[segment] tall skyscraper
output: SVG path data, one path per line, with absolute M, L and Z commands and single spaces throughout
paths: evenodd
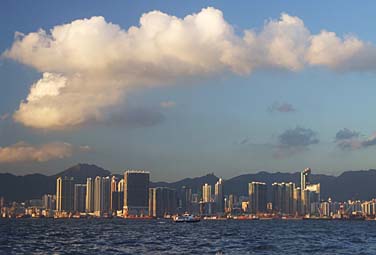
M 220 178 L 215 185 L 215 201 L 217 208 L 217 212 L 221 214 L 222 213 L 224 212 L 224 201 L 223 184 L 223 180 Z
M 261 213 L 263 213 L 267 211 L 267 186 L 265 183 L 261 182 L 252 182 L 250 183 L 249 184 L 249 204 L 250 212 L 254 214 Z
M 118 183 L 117 187 L 117 191 L 122 192 L 124 192 L 124 179 L 121 179 Z
M 302 195 L 300 187 L 298 187 L 294 189 L 294 211 L 293 209 L 294 214 L 300 215 L 302 214 L 301 209 L 302 208 L 301 201 L 301 193 Z
M 127 170 L 124 174 L 124 217 L 133 216 L 144 216 L 148 215 L 149 201 L 149 185 L 150 173 L 145 171 L 139 170 Z
M 301 173 L 301 213 L 304 214 L 317 214 L 319 213 L 320 199 L 320 184 L 311 184 L 310 181 L 311 168 L 305 168 Z
M 149 216 L 156 217 L 163 217 L 166 215 L 171 215 L 176 213 L 177 209 L 177 203 L 176 190 L 174 189 L 169 188 L 165 187 L 158 187 L 156 188 L 150 188 L 149 191 Z
M 87 178 L 86 183 L 86 193 L 85 206 L 85 210 L 87 213 L 91 213 L 94 212 L 94 182 L 92 178 Z
M 110 193 L 111 189 L 111 181 L 110 177 L 102 177 L 98 176 L 95 178 L 94 185 L 94 211 L 97 216 L 102 216 L 102 215 L 110 212 L 110 201 L 111 197 Z
M 72 212 L 74 208 L 74 178 L 72 177 L 58 177 L 57 180 L 56 202 L 56 210 L 59 212 Z
M 85 212 L 86 192 L 86 184 L 75 184 L 74 189 L 74 211 L 77 212 Z
M 111 179 L 110 190 L 110 205 L 111 211 L 117 206 L 113 205 L 113 201 L 116 201 L 113 199 L 113 195 L 116 191 L 117 193 L 117 181 L 115 176 L 114 175 Z
M 283 183 L 273 183 L 272 186 L 272 199 L 273 211 L 277 213 L 287 214 L 291 215 L 295 213 L 293 212 L 294 208 L 294 194 L 295 184 L 291 182 L 290 183 L 286 183 L 282 182 Z
M 211 185 L 210 185 L 206 183 L 205 183 L 202 188 L 203 192 L 201 193 L 203 193 L 202 200 L 204 203 L 211 202 L 211 193 L 212 195 L 211 189 Z
M 305 190 L 307 185 L 311 184 L 310 183 L 310 179 L 311 169 L 309 168 L 304 169 L 301 173 L 301 191 Z
M 191 213 L 192 209 L 192 189 L 188 187 L 184 186 L 182 186 L 180 190 L 179 197 L 179 209 L 180 213 Z

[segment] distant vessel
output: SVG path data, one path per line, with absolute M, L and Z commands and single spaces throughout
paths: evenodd
M 184 214 L 182 215 L 177 215 L 173 217 L 173 221 L 177 223 L 184 223 L 184 222 L 188 223 L 199 222 L 200 220 L 200 218 L 194 216 L 189 214 Z

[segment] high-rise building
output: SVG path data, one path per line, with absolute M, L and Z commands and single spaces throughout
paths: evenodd
M 127 170 L 124 174 L 124 217 L 133 216 L 144 216 L 148 215 L 149 199 L 149 183 L 150 173 L 145 171 L 139 170 Z
M 306 215 L 306 214 L 310 214 L 311 210 L 310 192 L 309 190 L 305 189 L 301 191 L 301 214 Z
M 166 215 L 171 215 L 176 213 L 177 209 L 177 201 L 176 190 L 174 189 L 169 188 L 165 187 L 158 187 L 156 188 L 150 188 L 149 191 L 149 216 L 156 217 L 163 217 Z
M 305 168 L 301 173 L 301 213 L 304 214 L 316 214 L 316 215 L 320 214 L 320 184 L 311 184 L 310 179 L 311 169 L 309 168 Z
M 203 192 L 202 190 L 203 195 L 202 196 L 202 200 L 204 203 L 211 202 L 211 193 L 212 195 L 211 189 L 211 185 L 210 185 L 206 183 L 205 183 L 202 188 Z
M 301 212 L 302 205 L 301 204 L 301 193 L 302 195 L 300 187 L 298 187 L 294 189 L 294 199 L 293 197 L 294 201 L 294 208 L 293 210 L 294 214 L 299 215 L 303 214 Z
M 228 197 L 228 206 L 227 211 L 231 213 L 234 207 L 234 201 L 235 203 L 234 199 L 234 195 L 232 194 L 231 193 Z
M 304 169 L 301 173 L 301 191 L 305 190 L 307 185 L 311 184 L 310 183 L 310 179 L 311 169 L 309 168 Z
M 250 183 L 249 184 L 249 208 L 251 213 L 255 214 L 259 213 L 263 213 L 267 211 L 267 186 L 265 183 L 261 182 L 252 182 Z
M 117 192 L 117 181 L 115 176 L 114 175 L 111 179 L 110 188 L 110 207 L 112 212 L 114 207 L 115 208 L 116 206 L 112 203 L 114 199 L 113 198 L 113 193 L 116 192 Z
M 192 189 L 188 187 L 184 186 L 182 186 L 180 190 L 179 197 L 179 212 L 182 213 L 191 213 L 192 209 Z
M 91 213 L 94 212 L 94 180 L 91 178 L 87 178 L 86 183 L 86 193 L 85 206 L 85 210 L 87 213 Z
M 111 185 L 111 181 L 110 177 L 103 177 L 97 176 L 94 181 L 94 213 L 98 216 L 103 216 L 101 215 L 106 214 L 110 213 Z
M 294 214 L 294 194 L 295 184 L 291 182 L 290 183 L 286 183 L 282 182 L 283 183 L 273 183 L 272 186 L 272 195 L 273 211 L 277 213 L 285 214 L 289 214 L 290 215 Z
M 224 201 L 223 184 L 223 179 L 222 181 L 221 177 L 215 185 L 215 201 L 217 209 L 217 212 L 221 214 L 222 213 L 224 212 Z
M 124 192 L 124 179 L 121 179 L 118 183 L 117 187 L 117 191 L 122 192 Z
M 86 204 L 85 206 L 86 200 L 86 184 L 75 184 L 74 189 L 74 211 L 77 212 L 85 212 L 85 210 Z
M 115 212 L 119 211 L 123 210 L 124 202 L 124 192 L 122 191 L 114 191 L 116 192 L 112 192 L 112 206 L 111 210 L 113 213 L 117 213 Z
M 52 210 L 56 208 L 56 195 L 46 194 L 42 196 L 43 209 L 44 207 L 47 210 L 51 210 L 52 208 Z
M 74 178 L 72 177 L 58 177 L 57 180 L 56 202 L 56 210 L 59 212 L 72 212 L 74 209 Z

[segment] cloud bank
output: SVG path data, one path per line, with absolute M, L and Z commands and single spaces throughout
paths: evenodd
M 63 129 L 97 121 L 103 121 L 112 109 L 123 103 L 131 90 L 142 87 L 172 84 L 181 78 L 199 77 L 231 72 L 237 74 L 246 75 L 257 69 L 277 68 L 298 71 L 308 65 L 321 66 L 340 71 L 371 70 L 376 69 L 376 48 L 371 44 L 360 40 L 354 36 L 339 37 L 333 32 L 323 31 L 318 34 L 311 34 L 300 18 L 283 13 L 279 19 L 267 21 L 262 29 L 254 30 L 244 30 L 240 35 L 235 32 L 233 26 L 225 20 L 220 10 L 209 7 L 191 15 L 180 18 L 157 11 L 153 11 L 143 14 L 138 25 L 125 29 L 106 21 L 102 16 L 76 20 L 70 23 L 56 26 L 48 31 L 42 30 L 28 34 L 16 33 L 13 45 L 2 55 L 33 67 L 42 73 L 42 78 L 33 84 L 26 99 L 21 102 L 18 109 L 12 116 L 15 120 L 29 127 L 47 129 Z
M 13 145 L 6 147 L 0 147 L 0 163 L 5 163 L 28 162 L 44 162 L 56 159 L 61 159 L 71 157 L 74 152 L 79 151 L 89 151 L 91 147 L 85 146 L 76 147 L 68 143 L 57 142 L 36 146 L 31 145 L 24 142 L 20 142 Z

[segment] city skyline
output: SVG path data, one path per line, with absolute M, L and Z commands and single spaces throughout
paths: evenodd
M 126 170 L 122 176 L 100 176 L 86 178 L 82 176 L 77 178 L 61 175 L 56 178 L 56 194 L 45 194 L 39 199 L 33 199 L 22 202 L 11 201 L 4 197 L 0 197 L 0 218 L 101 218 L 150 219 L 156 218 L 160 219 L 187 220 L 188 214 L 192 222 L 197 222 L 201 219 L 206 220 L 220 219 L 251 220 L 265 219 L 286 220 L 318 220 L 376 220 L 376 199 L 367 200 L 351 199 L 344 201 L 333 200 L 330 195 L 323 198 L 321 194 L 320 182 L 311 182 L 311 168 L 306 168 L 300 172 L 300 187 L 294 183 L 285 181 L 279 182 L 268 183 L 248 179 L 248 195 L 235 194 L 228 191 L 224 192 L 227 182 L 220 178 L 216 179 L 214 193 L 211 185 L 206 182 L 195 189 L 191 186 L 182 185 L 177 188 L 162 186 L 150 187 L 150 173 L 142 170 Z
M 374 3 L 370 1 L 361 5 L 336 1 L 323 4 L 319 1 L 309 4 L 297 2 L 284 3 L 259 1 L 239 4 L 201 1 L 186 4 L 157 2 L 150 3 L 114 1 L 109 7 L 99 1 L 74 3 L 49 3 L 42 1 L 21 4 L 14 1 L 3 1 L 0 5 L 0 81 L 3 91 L 0 95 L 0 173 L 8 172 L 19 175 L 33 173 L 54 174 L 78 162 L 87 162 L 103 166 L 119 174 L 126 168 L 143 169 L 153 172 L 153 180 L 171 181 L 213 172 L 225 179 L 242 174 L 263 171 L 297 172 L 304 166 L 310 166 L 319 174 L 338 175 L 344 171 L 376 168 L 375 145 L 376 122 L 372 117 L 375 72 L 376 66 L 376 38 L 372 31 Z

